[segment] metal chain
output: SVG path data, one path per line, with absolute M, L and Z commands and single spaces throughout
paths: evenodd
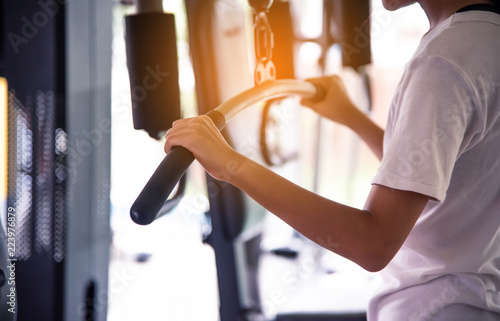
M 256 66 L 254 74 L 255 85 L 257 86 L 268 80 L 272 80 L 276 79 L 276 71 L 274 63 L 272 61 L 272 51 L 274 44 L 273 34 L 265 12 L 258 12 L 255 17 L 255 24 L 254 26 L 255 42 Z

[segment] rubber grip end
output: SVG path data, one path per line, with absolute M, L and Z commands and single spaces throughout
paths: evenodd
M 136 204 L 135 204 L 131 207 L 130 212 L 130 216 L 133 222 L 139 225 L 147 225 L 151 224 L 154 219 L 152 220 L 151 221 L 147 216 L 140 214 L 144 212 L 138 209 Z
M 173 190 L 190 165 L 194 160 L 194 156 L 190 151 L 180 146 L 174 146 L 170 152 L 166 155 L 142 190 L 130 210 L 131 219 L 136 223 L 140 225 L 147 225 L 153 222 L 157 217 L 166 200 Z

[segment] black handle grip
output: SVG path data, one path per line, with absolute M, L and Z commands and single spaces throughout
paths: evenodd
M 174 188 L 194 160 L 193 154 L 188 150 L 183 147 L 175 146 L 164 158 L 155 171 L 141 192 L 132 206 L 130 212 L 131 217 L 134 222 L 141 225 L 147 225 L 154 221 L 163 205 Z
M 130 214 L 133 221 L 138 224 L 143 225 L 147 225 L 153 222 L 157 217 L 160 210 L 170 194 L 191 164 L 194 160 L 193 154 L 188 150 L 183 147 L 174 146 L 164 158 L 155 171 L 131 207 Z M 213 110 L 206 114 L 212 119 L 219 130 L 223 128 L 225 124 L 225 117 L 219 112 Z

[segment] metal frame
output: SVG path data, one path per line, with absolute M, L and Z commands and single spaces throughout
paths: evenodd
M 66 112 L 68 139 L 68 145 L 73 147 L 73 152 L 79 161 L 72 164 L 70 153 L 68 166 L 73 170 L 75 175 L 69 175 L 67 186 L 68 195 L 67 200 L 68 219 L 67 230 L 67 254 L 65 265 L 66 272 L 64 277 L 65 291 L 65 303 L 64 320 L 78 320 L 82 318 L 82 303 L 84 303 L 86 320 L 106 320 L 108 297 L 108 277 L 110 234 L 109 218 L 110 208 L 110 166 L 111 124 L 111 45 L 112 41 L 111 10 L 112 2 L 97 0 L 75 0 L 66 3 L 66 18 Z M 77 148 L 80 141 L 85 139 L 86 133 L 95 133 L 94 141 L 89 138 L 92 148 L 88 155 Z
M 260 301 L 256 281 L 256 273 L 258 261 L 258 247 L 249 244 L 259 244 L 260 234 L 256 233 L 244 241 L 240 238 L 246 222 L 250 203 L 244 194 L 239 190 L 231 185 L 221 183 L 207 175 L 207 184 L 211 190 L 209 194 L 210 208 L 208 215 L 211 221 L 211 233 L 205 241 L 214 248 L 220 301 L 220 317 L 221 321 L 247 320 L 247 314 L 253 311 L 260 311 Z M 224 50 L 217 46 L 214 31 L 222 22 L 223 18 L 216 10 L 228 12 L 237 8 L 241 5 L 236 1 L 198 0 L 185 0 L 186 9 L 189 32 L 189 41 L 196 83 L 198 110 L 200 114 L 206 113 L 214 108 L 231 96 L 253 86 L 253 77 L 249 63 L 240 69 L 238 82 L 248 80 L 248 86 L 229 93 L 227 88 L 221 87 L 220 73 L 223 67 L 217 56 L 218 50 Z M 232 144 L 230 133 L 227 127 L 222 131 L 225 138 Z M 244 27 L 240 29 L 233 29 L 244 33 Z M 242 38 L 233 37 L 232 42 Z M 244 20 L 237 20 L 244 26 Z M 242 42 L 246 46 L 246 39 Z

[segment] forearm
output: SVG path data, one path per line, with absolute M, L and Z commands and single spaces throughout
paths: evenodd
M 239 188 L 267 209 L 306 237 L 329 250 L 349 259 L 368 270 L 374 270 L 372 262 L 379 261 L 381 253 L 385 250 L 383 244 L 383 236 L 376 219 L 370 212 L 346 206 L 317 195 L 294 184 L 264 167 L 238 154 L 237 159 L 238 164 L 237 170 L 232 173 L 229 182 Z
M 326 97 L 320 101 L 311 101 L 304 99 L 300 102 L 315 111 L 322 116 L 333 121 L 344 125 L 350 128 L 360 136 L 379 159 L 381 159 L 383 154 L 383 141 L 384 131 L 376 124 L 364 113 L 355 106 L 349 97 L 339 76 L 333 76 L 329 77 L 322 77 L 309 80 L 326 90 Z
M 353 261 L 368 270 L 373 271 L 383 268 L 398 251 L 427 203 L 429 197 L 413 192 L 393 189 L 373 184 L 365 206 L 365 210 L 356 209 L 329 200 L 304 189 L 279 176 L 267 168 L 241 155 L 229 146 L 211 120 L 206 116 L 176 121 L 166 135 L 165 150 L 168 154 L 173 146 L 182 146 L 190 150 L 203 167 L 215 178 L 231 183 L 246 193 L 264 207 L 279 217 L 305 236 L 326 248 Z M 350 126 L 363 137 L 378 136 L 379 139 L 366 138 L 381 155 L 382 133 L 365 115 Z
M 377 157 L 381 161 L 383 154 L 383 144 L 384 130 L 381 128 L 363 112 L 356 108 L 352 110 L 352 114 L 348 123 L 344 124 L 347 126 L 357 134 L 367 145 Z

